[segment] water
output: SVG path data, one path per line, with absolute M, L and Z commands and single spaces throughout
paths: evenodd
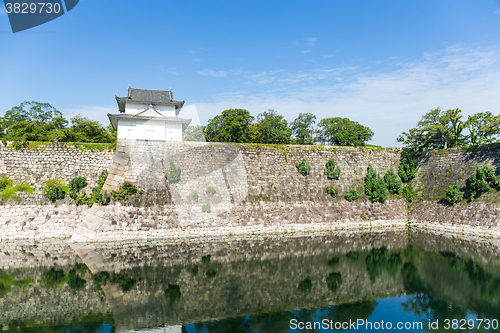
M 265 237 L 254 236 L 148 242 L 127 242 L 69 245 L 62 241 L 53 241 L 46 243 L 0 242 L 0 325 L 5 332 L 327 332 L 351 330 L 370 332 L 384 330 L 419 332 L 500 332 L 500 251 L 498 245 L 491 242 L 441 236 L 401 230 L 396 232 L 323 234 L 319 235 L 284 235 Z

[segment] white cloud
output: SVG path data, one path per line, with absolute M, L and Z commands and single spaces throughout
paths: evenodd
M 202 70 L 197 72 L 199 75 L 217 77 L 226 77 L 228 73 L 229 72 L 223 71 L 217 71 L 206 69 Z
M 228 94 L 221 94 L 211 102 L 197 103 L 197 109 L 207 120 L 225 109 L 235 107 L 248 109 L 254 116 L 268 109 L 275 109 L 291 121 L 301 112 L 312 112 L 319 119 L 336 116 L 347 117 L 371 128 L 375 132 L 374 140 L 370 143 L 386 146 L 398 146 L 396 139 L 400 133 L 414 127 L 423 114 L 440 105 L 444 109 L 461 108 L 464 115 L 488 110 L 495 114 L 500 114 L 500 100 L 497 95 L 500 90 L 500 50 L 491 48 L 487 49 L 467 49 L 456 47 L 450 47 L 440 52 L 424 54 L 420 60 L 403 63 L 395 59 L 389 62 L 395 69 L 385 72 L 353 66 L 305 71 L 281 71 L 263 72 L 251 75 L 247 85 L 254 87 L 253 91 L 244 91 Z
M 304 40 L 307 46 L 312 47 L 314 47 L 317 40 L 317 38 L 313 37 L 307 37 L 309 38 L 305 38 Z
M 202 61 L 200 59 L 196 58 L 195 58 L 191 61 L 197 62 Z
M 327 54 L 322 56 L 324 57 L 322 58 L 326 58 L 325 59 L 333 57 L 333 54 Z
M 302 50 L 301 53 L 306 54 L 310 52 L 312 50 Z
M 497 14 L 500 14 L 500 9 L 498 9 L 493 13 Z
M 7 15 L 4 5 L 2 5 L 4 4 L 0 5 L 0 16 L 5 16 Z
M 292 41 L 292 44 L 297 45 L 299 45 L 300 41 L 297 39 L 296 39 Z

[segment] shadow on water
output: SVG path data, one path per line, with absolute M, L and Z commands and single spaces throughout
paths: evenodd
M 76 250 L 77 255 L 69 255 L 70 248 L 63 243 L 46 246 L 39 244 L 0 243 L 0 324 L 5 332 L 120 332 L 157 327 L 174 332 L 290 332 L 291 322 L 344 322 L 382 318 L 384 313 L 394 313 L 395 318 L 423 321 L 468 318 L 498 318 L 500 313 L 500 253 L 496 245 L 418 233 L 392 233 L 355 233 L 294 237 L 277 236 L 243 238 L 228 242 L 212 239 L 201 242 L 132 242 L 118 245 L 108 243 L 87 245 Z

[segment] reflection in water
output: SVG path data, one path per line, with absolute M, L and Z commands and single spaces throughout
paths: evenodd
M 83 244 L 75 249 L 75 255 L 68 255 L 72 249 L 63 243 L 46 246 L 39 244 L 0 243 L 0 323 L 5 332 L 120 332 L 157 327 L 175 332 L 289 332 L 291 319 L 301 322 L 346 322 L 359 320 L 420 321 L 424 323 L 423 329 L 432 332 L 446 331 L 442 325 L 437 331 L 426 327 L 427 321 L 468 318 L 500 318 L 500 255 L 497 247 L 490 244 L 422 234 L 391 233 L 314 235 L 306 237 L 278 236 L 229 240 L 211 239 L 202 241 L 164 242 L 138 242 Z M 482 328 L 466 330 L 472 332 L 495 331 Z

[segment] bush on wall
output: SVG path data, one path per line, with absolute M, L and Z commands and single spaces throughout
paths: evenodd
M 329 159 L 325 166 L 324 174 L 326 175 L 328 179 L 338 179 L 340 175 L 340 168 L 335 166 L 337 165 L 333 159 Z
M 70 181 L 68 185 L 69 187 L 69 195 L 72 199 L 76 199 L 79 191 L 87 186 L 87 180 L 85 177 L 81 176 L 77 176 Z
M 500 183 L 498 179 L 495 174 L 495 172 L 490 166 L 486 165 L 482 167 L 477 165 L 476 169 L 476 174 L 471 175 L 467 180 L 467 184 L 470 190 L 471 198 L 478 198 L 484 193 L 496 188 L 498 190 Z
M 21 200 L 18 195 L 19 192 L 27 193 L 28 194 L 32 194 L 35 189 L 25 180 L 18 184 L 15 184 L 14 180 L 12 180 L 5 175 L 0 179 L 0 202 L 4 202 L 10 200 L 10 199 L 14 200 L 19 201 Z
M 454 186 L 450 185 L 446 191 L 445 196 L 445 198 L 449 203 L 454 204 L 461 201 L 463 198 L 463 192 L 461 192 L 458 183 L 458 181 L 455 181 Z
M 180 181 L 181 170 L 179 166 L 178 169 L 173 162 L 174 161 L 170 161 L 169 169 L 165 174 L 166 179 L 170 182 L 168 183 L 175 183 Z
M 339 194 L 340 190 L 332 185 L 328 185 L 325 189 L 325 192 L 329 194 L 334 198 Z
M 388 170 L 384 176 L 384 180 L 387 186 L 387 188 L 390 194 L 397 194 L 401 191 L 401 187 L 402 183 L 400 179 L 398 179 L 392 168 Z
M 350 189 L 345 196 L 345 199 L 350 202 L 355 200 L 359 199 L 359 193 L 358 191 L 354 189 Z
M 383 203 L 387 199 L 388 193 L 387 186 L 384 180 L 378 173 L 374 171 L 372 166 L 370 164 L 368 167 L 367 173 L 365 177 L 365 194 L 369 196 L 369 199 L 373 202 L 378 202 Z
M 129 198 L 130 196 L 135 194 L 138 192 L 137 187 L 133 184 L 127 181 L 125 181 L 122 185 L 120 189 L 121 190 L 116 190 L 111 192 L 112 199 L 115 201 L 125 200 Z
M 50 178 L 46 181 L 42 183 L 43 187 L 42 193 L 50 200 L 51 200 L 54 204 L 56 200 L 60 199 L 64 199 L 65 195 L 69 192 L 69 187 L 61 180 L 56 176 L 54 179 Z
M 304 176 L 308 175 L 310 172 L 310 167 L 309 162 L 304 159 L 302 159 L 302 161 L 296 164 L 296 166 L 299 172 L 300 173 Z
M 407 183 L 414 179 L 416 175 L 416 170 L 414 162 L 415 151 L 405 150 L 402 151 L 401 157 L 400 165 L 398 170 L 398 174 L 401 179 L 403 183 Z

